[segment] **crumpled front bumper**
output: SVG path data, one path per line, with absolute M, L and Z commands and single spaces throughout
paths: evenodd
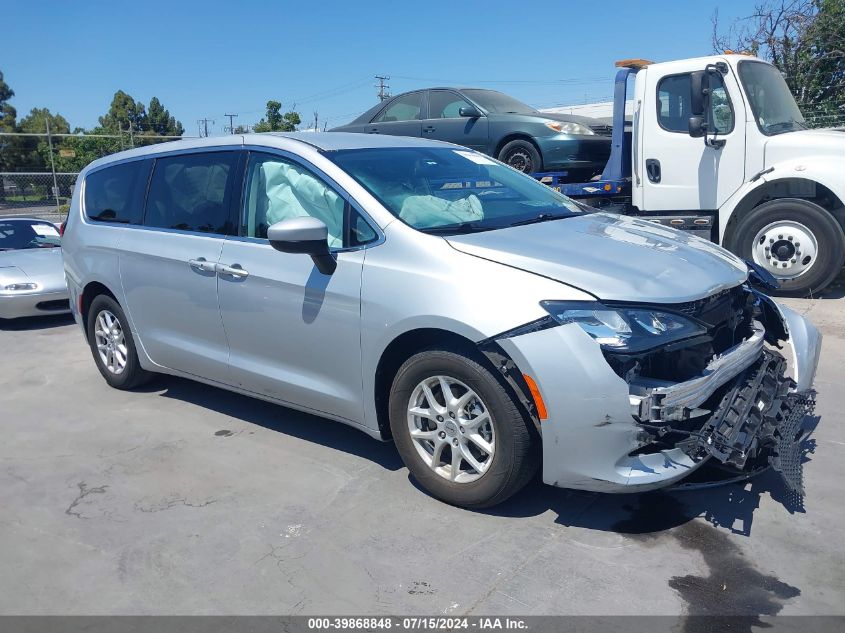
M 753 372 L 765 354 L 780 355 L 764 350 L 763 329 L 759 324 L 751 337 L 712 361 L 701 376 L 685 382 L 647 385 L 629 384 L 613 372 L 596 343 L 578 325 L 568 324 L 497 340 L 521 371 L 534 379 L 546 404 L 549 417 L 540 424 L 543 446 L 543 481 L 554 486 L 608 492 L 628 492 L 649 490 L 668 486 L 687 476 L 712 456 L 684 445 L 649 453 L 646 448 L 654 438 L 655 428 L 690 415 L 719 389 Z M 793 311 L 772 302 L 787 334 L 794 380 L 776 386 L 780 396 L 799 400 L 811 388 L 820 353 L 821 335 L 809 321 Z

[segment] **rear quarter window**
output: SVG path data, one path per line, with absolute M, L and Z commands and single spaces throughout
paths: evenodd
M 143 198 L 151 164 L 149 160 L 138 160 L 103 168 L 91 173 L 86 177 L 84 201 L 86 215 L 92 220 L 124 223 L 129 224 L 140 224 L 143 206 Z

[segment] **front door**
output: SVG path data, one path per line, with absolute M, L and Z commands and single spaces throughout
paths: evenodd
M 732 69 L 725 75 L 712 77 L 711 119 L 717 126 L 718 138 L 727 142 L 720 148 L 705 146 L 704 139 L 691 137 L 688 132 L 688 122 L 690 115 L 690 75 L 688 62 L 677 62 L 681 64 L 676 71 L 671 64 L 660 64 L 660 74 L 653 68 L 647 69 L 645 92 L 638 115 L 641 127 L 641 152 L 639 157 L 638 172 L 643 192 L 643 211 L 688 211 L 717 209 L 742 186 L 745 180 L 745 128 L 743 99 Z
M 279 155 L 251 152 L 247 165 L 240 237 L 226 239 L 219 262 L 238 272 L 219 276 L 219 298 L 222 317 L 230 348 L 230 372 L 236 386 L 333 416 L 359 422 L 363 419 L 360 335 L 360 284 L 365 251 L 362 244 L 376 238 L 376 233 L 318 172 Z M 305 215 L 316 217 L 328 226 L 330 248 L 336 253 L 338 266 L 332 275 L 321 274 L 308 255 L 274 251 L 266 238 L 269 225 L 282 220 Z
M 161 366 L 220 382 L 227 382 L 228 348 L 219 313 L 215 267 L 219 260 L 225 235 L 232 232 L 233 223 L 230 219 L 230 201 L 237 170 L 238 152 L 226 151 L 195 153 L 159 158 L 155 161 L 145 211 L 144 226 L 126 232 L 119 259 L 120 274 L 130 318 L 148 356 Z
M 417 137 L 421 136 L 421 118 L 423 91 L 418 91 L 397 96 L 382 110 L 363 131 L 373 133 Z
M 429 90 L 428 118 L 422 121 L 422 138 L 429 138 L 459 144 L 484 153 L 488 153 L 488 121 L 485 116 L 470 118 L 460 116 L 460 107 L 473 107 L 458 94 L 449 90 Z

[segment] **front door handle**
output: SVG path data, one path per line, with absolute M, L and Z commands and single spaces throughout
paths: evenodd
M 423 129 L 423 133 L 431 133 L 435 131 L 437 129 L 433 126 L 428 126 L 424 128 Z
M 659 160 L 655 159 L 646 159 L 646 170 L 649 181 L 653 183 L 660 183 L 661 179 L 661 168 Z
M 219 264 L 216 267 L 216 271 L 220 274 L 228 275 L 239 278 L 245 278 L 249 276 L 249 272 L 245 270 L 237 264 L 230 266 Z
M 216 272 L 216 264 L 207 260 L 203 256 L 198 258 L 188 260 L 189 265 L 193 268 L 200 271 L 211 272 Z
M 379 132 L 378 128 L 376 127 L 374 127 L 369 130 L 369 133 L 374 134 L 378 134 Z

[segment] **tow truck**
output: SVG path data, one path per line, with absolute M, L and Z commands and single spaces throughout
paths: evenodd
M 658 63 L 638 58 L 616 62 L 611 155 L 600 177 L 592 182 L 567 182 L 566 172 L 533 174 L 536 178 L 572 198 L 603 210 L 641 217 L 712 240 L 770 272 L 780 284 L 774 294 L 802 296 L 819 292 L 833 281 L 845 264 L 845 130 L 810 130 L 778 68 L 756 57 L 727 51 L 721 55 Z M 633 110 L 630 124 L 625 119 L 630 90 Z

